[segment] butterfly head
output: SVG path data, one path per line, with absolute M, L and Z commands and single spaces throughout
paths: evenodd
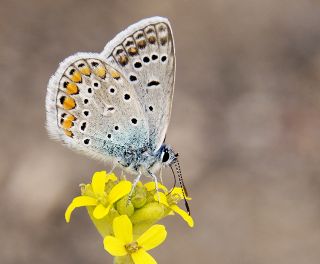
M 163 144 L 160 149 L 159 154 L 159 159 L 162 165 L 166 166 L 170 166 L 177 160 L 177 156 L 178 156 L 170 146 Z

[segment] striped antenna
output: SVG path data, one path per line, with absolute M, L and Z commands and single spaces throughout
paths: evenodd
M 178 176 L 179 183 L 182 190 L 183 198 L 184 196 L 185 206 L 186 208 L 189 215 L 190 215 L 190 209 L 187 201 L 186 198 L 188 195 L 188 193 L 183 181 L 181 169 L 178 159 L 177 158 L 174 162 L 174 163 Z

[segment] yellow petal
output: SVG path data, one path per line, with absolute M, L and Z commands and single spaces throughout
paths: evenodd
M 132 230 L 132 224 L 128 216 L 126 215 L 121 215 L 123 216 L 116 217 L 113 222 L 113 231 L 116 238 L 120 240 L 126 244 L 130 243 L 133 241 Z
M 125 248 L 125 244 L 120 240 L 114 237 L 110 236 L 106 236 L 104 239 L 104 249 L 108 252 L 113 256 L 123 256 L 127 255 L 127 252 Z
M 136 252 L 131 254 L 131 256 L 135 264 L 157 264 L 157 263 L 153 257 L 144 250 L 142 249 L 141 249 Z
M 170 193 L 170 195 L 177 195 L 182 199 L 184 199 L 182 188 L 179 187 L 175 187 Z M 191 200 L 191 197 L 186 197 L 186 200 Z
M 106 178 L 106 182 L 108 182 L 110 180 L 113 182 L 117 180 L 118 179 L 114 173 L 107 173 Z
M 149 191 L 156 190 L 156 187 L 155 182 L 149 182 L 144 185 L 147 189 Z M 159 183 L 158 184 L 158 188 L 160 191 L 160 189 L 164 191 L 164 192 L 168 192 L 167 188 L 163 185 Z
M 104 190 L 106 181 L 106 171 L 102 171 L 98 172 L 95 172 L 92 178 L 92 187 L 95 194 L 96 195 L 100 195 L 100 196 L 104 194 Z
M 79 196 L 75 198 L 74 198 L 70 205 L 68 207 L 65 213 L 65 218 L 67 223 L 71 222 L 70 221 L 70 218 L 72 213 L 75 208 L 85 206 L 93 206 L 97 204 L 97 200 L 94 198 L 87 196 Z
M 176 205 L 171 205 L 170 207 L 174 212 L 178 214 L 187 222 L 190 227 L 193 227 L 194 226 L 194 222 L 192 217 L 186 212 L 180 208 Z
M 167 201 L 167 198 L 165 194 L 159 192 L 155 194 L 154 197 L 155 200 L 167 206 L 168 207 L 170 207 Z
M 131 182 L 127 181 L 120 181 L 118 184 L 113 187 L 108 196 L 108 200 L 111 205 L 121 198 L 126 195 L 131 191 L 131 186 L 132 186 Z
M 100 204 L 94 209 L 93 214 L 94 218 L 99 219 L 103 218 L 105 216 L 109 213 L 110 207 L 111 206 L 105 207 L 104 205 Z
M 146 250 L 150 250 L 156 247 L 162 243 L 165 239 L 167 235 L 167 233 L 164 225 L 153 225 L 137 239 L 138 245 L 142 247 Z

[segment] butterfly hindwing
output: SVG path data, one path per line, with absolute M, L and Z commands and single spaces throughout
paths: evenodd
M 148 120 L 150 144 L 150 148 L 154 151 L 158 149 L 164 140 L 170 117 L 174 86 L 175 72 L 175 58 L 173 37 L 171 27 L 169 22 L 166 18 L 154 17 L 153 18 L 145 19 L 131 26 L 119 34 L 110 42 L 106 46 L 101 55 L 114 67 L 120 71 L 134 88 L 138 96 L 147 120 Z
M 144 117 L 144 113 L 134 88 L 118 70 L 108 64 L 104 60 L 99 54 L 87 53 L 79 53 L 68 58 L 60 65 L 57 71 L 50 80 L 48 86 L 48 92 L 46 104 L 47 112 L 47 126 L 50 133 L 54 138 L 62 140 L 68 146 L 105 160 L 106 157 L 119 158 L 123 157 L 123 151 L 130 149 L 140 149 L 146 147 L 149 141 L 149 130 L 147 121 Z

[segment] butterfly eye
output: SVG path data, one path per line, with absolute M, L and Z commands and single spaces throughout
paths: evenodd
M 166 151 L 165 151 L 162 157 L 162 162 L 164 163 L 168 161 L 170 157 L 169 153 Z

